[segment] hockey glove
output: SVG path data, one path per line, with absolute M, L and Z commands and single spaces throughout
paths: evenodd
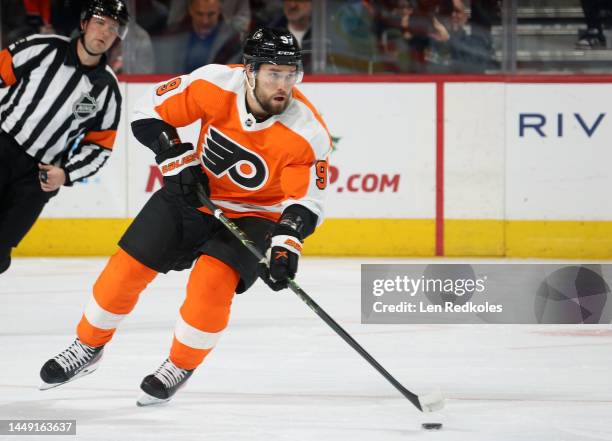
M 191 143 L 174 144 L 158 154 L 155 158 L 159 168 L 163 176 L 164 186 L 168 192 L 183 197 L 186 202 L 194 207 L 198 207 L 202 206 L 196 194 L 196 185 L 201 184 L 208 197 L 210 193 L 208 178 L 202 169 L 201 164 L 196 151 Z
M 297 273 L 298 263 L 302 248 L 302 244 L 299 233 L 294 229 L 283 224 L 281 220 L 276 226 L 269 241 L 269 245 L 265 255 L 267 257 L 258 264 L 258 274 L 262 279 L 272 290 L 277 291 L 284 289 L 288 287 L 288 278 L 293 279 Z

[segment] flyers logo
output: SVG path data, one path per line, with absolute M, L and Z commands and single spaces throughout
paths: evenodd
M 203 145 L 202 156 L 202 161 L 205 167 L 218 178 L 227 175 L 237 185 L 244 189 L 253 191 L 261 188 L 267 181 L 269 174 L 267 165 L 264 160 L 260 156 L 235 142 L 210 125 Z

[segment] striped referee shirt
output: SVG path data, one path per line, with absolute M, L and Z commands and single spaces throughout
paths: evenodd
M 63 167 L 66 173 L 66 184 L 70 185 L 96 173 L 109 158 L 115 139 L 121 111 L 121 96 L 116 78 L 103 56 L 99 64 L 93 68 L 81 64 L 77 55 L 77 38 L 71 39 L 53 35 L 34 35 L 18 41 L 0 52 L 0 87 L 10 87 L 0 102 L 0 129 L 11 136 L 26 152 L 40 162 Z M 79 144 L 74 148 L 75 141 L 80 139 Z

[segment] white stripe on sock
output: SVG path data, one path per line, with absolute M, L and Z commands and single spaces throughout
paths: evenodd
M 108 329 L 115 329 L 127 314 L 115 314 L 107 311 L 98 304 L 93 296 L 92 296 L 84 312 L 85 317 L 90 324 L 98 328 L 107 330 Z
M 175 328 L 174 334 L 178 341 L 194 349 L 209 349 L 214 347 L 221 336 L 222 331 L 215 333 L 211 333 L 199 330 L 185 322 L 183 318 L 179 315 Z

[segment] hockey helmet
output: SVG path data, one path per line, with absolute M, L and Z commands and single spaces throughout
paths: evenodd
M 81 20 L 88 20 L 93 17 L 103 18 L 108 16 L 118 22 L 119 26 L 117 33 L 118 37 L 123 40 L 127 34 L 129 18 L 127 7 L 123 0 L 90 0 L 85 3 L 81 12 Z
M 243 61 L 245 65 L 253 65 L 256 72 L 261 64 L 290 65 L 296 65 L 299 78 L 298 82 L 303 78 L 302 53 L 296 38 L 291 32 L 286 29 L 268 28 L 265 27 L 257 29 L 245 39 L 243 51 Z

